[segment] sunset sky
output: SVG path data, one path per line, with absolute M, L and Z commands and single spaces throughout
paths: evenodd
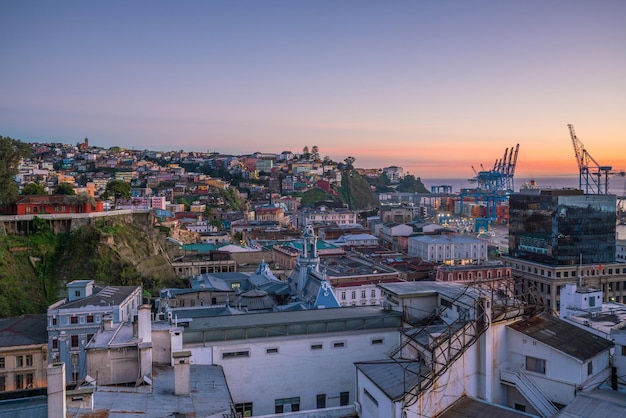
M 0 134 L 27 141 L 51 141 L 75 144 L 88 137 L 91 145 L 163 150 L 214 151 L 222 153 L 301 151 L 304 146 L 318 145 L 321 155 L 339 161 L 354 155 L 357 167 L 378 168 L 395 164 L 421 178 L 471 177 L 471 166 L 490 168 L 506 149 L 520 143 L 516 175 L 530 177 L 578 172 L 567 125 L 571 123 L 592 156 L 602 164 L 626 171 L 626 1 L 532 1 L 363 1 L 333 0 L 261 1 L 51 1 L 5 0 L 0 3 Z

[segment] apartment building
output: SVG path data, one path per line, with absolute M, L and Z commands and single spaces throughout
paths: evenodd
M 54 363 L 63 362 L 66 366 L 66 380 L 68 384 L 80 382 L 86 375 L 87 371 L 85 348 L 97 332 L 102 328 L 105 321 L 109 320 L 115 324 L 132 321 L 142 301 L 141 286 L 112 286 L 100 287 L 95 285 L 93 280 L 75 280 L 67 284 L 68 297 L 60 300 L 48 308 L 47 319 L 49 362 Z

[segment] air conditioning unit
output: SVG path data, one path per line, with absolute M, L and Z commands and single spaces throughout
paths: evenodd
M 354 403 L 355 411 L 358 413 L 362 412 L 361 411 L 361 404 L 359 402 L 355 401 Z

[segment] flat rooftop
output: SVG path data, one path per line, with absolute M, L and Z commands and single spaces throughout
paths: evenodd
M 202 365 L 190 365 L 190 395 L 174 395 L 174 368 L 169 366 L 153 366 L 153 386 L 127 387 L 117 387 L 99 386 L 94 394 L 94 411 L 89 413 L 67 409 L 68 415 L 79 418 L 90 418 L 96 416 L 104 416 L 111 418 L 182 417 L 221 417 L 225 414 L 230 413 L 231 398 L 222 369 L 218 366 Z

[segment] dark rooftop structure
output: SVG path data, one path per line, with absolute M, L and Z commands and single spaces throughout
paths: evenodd
M 436 416 L 439 418 L 485 418 L 489 417 L 508 418 L 518 418 L 535 416 L 509 408 L 475 399 L 464 396 L 460 398 L 456 401 L 442 413 Z
M 388 312 L 378 307 L 359 307 L 328 309 L 317 309 L 294 311 L 206 317 L 196 317 L 190 323 L 183 336 L 184 343 L 188 343 L 212 341 L 222 341 L 285 336 L 290 335 L 306 335 L 322 333 L 359 331 L 371 329 L 401 328 L 401 312 Z
M 0 319 L 0 347 L 7 347 L 28 345 L 37 344 L 46 344 L 48 340 L 47 329 L 47 321 L 45 313 L 38 315 L 25 315 L 20 317 Z
M 579 360 L 585 361 L 606 350 L 609 350 L 614 344 L 613 342 L 595 335 L 574 325 L 568 323 L 554 316 L 545 313 L 515 323 L 507 326 L 510 328 L 524 334 Z

